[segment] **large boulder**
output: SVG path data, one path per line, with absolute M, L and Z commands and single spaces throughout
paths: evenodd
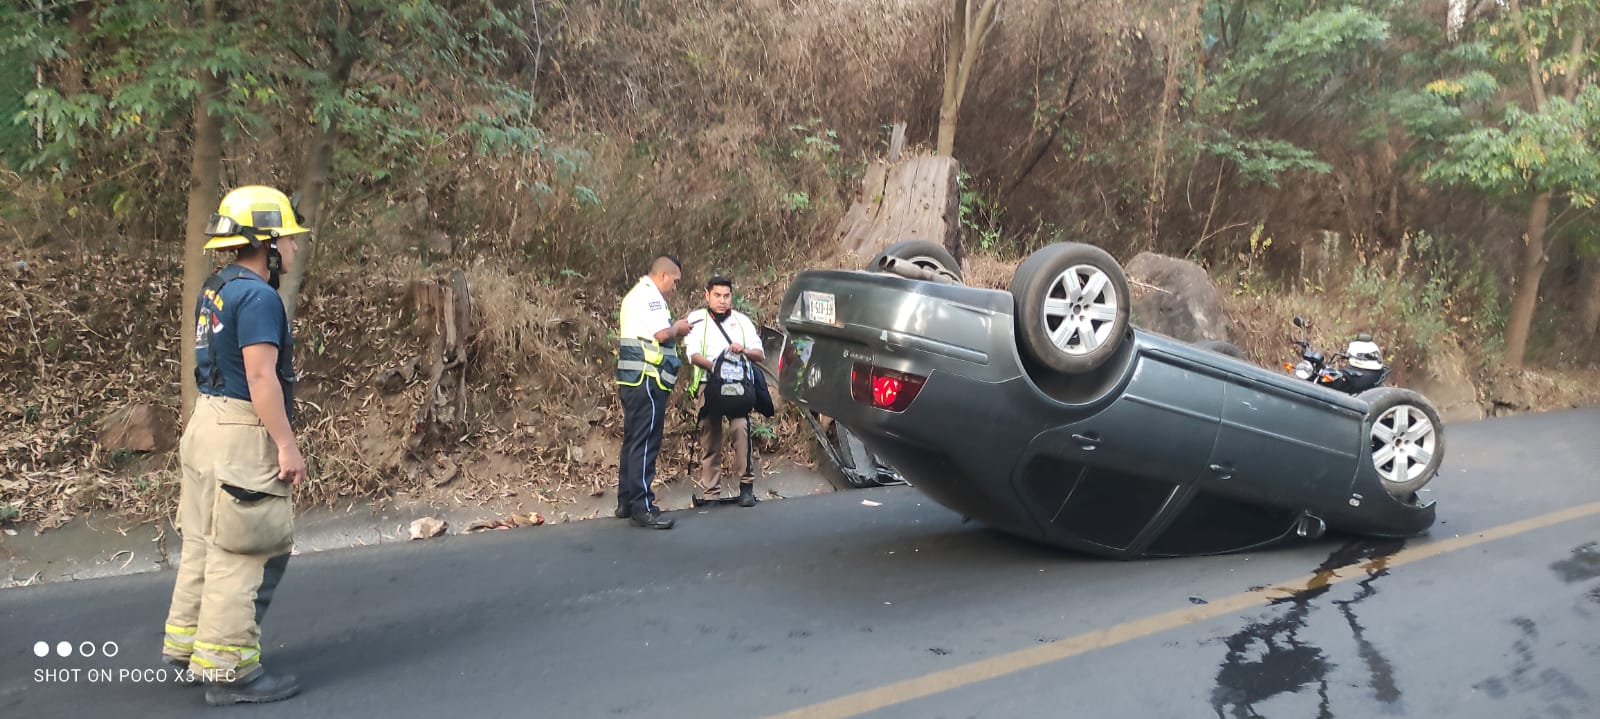
M 1189 261 L 1153 253 L 1145 252 L 1134 257 L 1125 267 L 1132 289 L 1131 318 L 1136 326 L 1186 342 L 1210 340 L 1231 342 L 1232 322 L 1225 311 L 1221 293 L 1203 268 Z
M 156 452 L 169 450 L 175 446 L 177 435 L 177 417 L 170 409 L 150 404 L 131 404 L 123 407 L 102 418 L 97 425 L 97 440 L 101 448 L 107 451 L 125 450 L 136 452 Z

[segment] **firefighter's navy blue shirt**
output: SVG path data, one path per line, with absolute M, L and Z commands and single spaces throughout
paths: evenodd
M 218 274 L 229 281 L 222 286 L 219 299 L 203 294 L 196 322 L 196 367 L 200 376 L 199 391 L 205 394 L 249 400 L 250 395 L 242 352 L 242 347 L 263 343 L 275 345 L 278 349 L 277 373 L 290 414 L 292 414 L 292 334 L 280 296 L 265 280 L 251 270 L 232 264 Z M 209 381 L 213 358 L 219 381 L 215 384 Z

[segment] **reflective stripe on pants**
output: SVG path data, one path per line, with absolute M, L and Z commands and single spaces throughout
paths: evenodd
M 645 382 L 638 386 L 618 385 L 618 391 L 623 410 L 624 434 L 619 464 L 618 505 L 629 508 L 634 512 L 655 511 L 654 493 L 651 487 L 655 474 L 656 461 L 659 454 L 669 393 L 652 382 Z
M 231 472 L 276 471 L 276 457 L 253 457 L 257 441 L 235 446 L 246 426 L 230 423 L 231 432 L 218 431 L 217 417 L 237 415 L 244 400 L 202 396 L 180 444 L 181 480 L 177 525 L 182 536 L 182 550 L 165 629 L 162 654 L 171 661 L 186 662 L 194 673 L 242 680 L 260 670 L 260 624 L 286 568 L 290 554 L 250 555 L 225 551 L 212 542 L 214 506 L 222 492 L 216 488 Z M 265 427 L 250 427 L 263 433 Z M 254 465 L 270 462 L 270 467 Z

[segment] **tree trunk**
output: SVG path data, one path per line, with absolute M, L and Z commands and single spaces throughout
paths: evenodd
M 472 305 L 468 281 L 463 270 L 452 270 L 433 279 L 413 281 L 411 288 L 411 301 L 417 312 L 415 330 L 418 338 L 427 343 L 423 363 L 428 379 L 426 396 L 413 424 L 412 432 L 405 442 L 405 449 L 415 457 L 420 457 L 433 450 L 454 444 L 467 430 L 469 405 L 466 378 L 468 343 L 474 331 Z
M 947 48 L 944 89 L 941 105 L 936 154 L 943 156 L 953 156 L 953 147 L 959 113 L 972 70 L 980 53 L 983 41 L 994 23 L 994 16 L 999 0 L 982 0 L 975 14 L 969 0 L 954 0 L 953 10 Z
M 1548 260 L 1544 240 L 1552 193 L 1547 191 L 1536 197 L 1530 211 L 1524 240 L 1525 244 L 1506 333 L 1506 366 L 1513 371 L 1522 370 L 1533 317 L 1537 305 L 1540 280 Z
M 181 349 L 179 382 L 182 390 L 181 422 L 186 422 L 197 400 L 198 388 L 194 378 L 196 363 L 195 353 L 196 337 L 193 304 L 212 269 L 203 247 L 207 239 L 204 234 L 205 225 L 218 205 L 221 168 L 221 133 L 218 121 L 208 113 L 207 104 L 224 91 L 222 79 L 202 69 L 199 73 L 202 91 L 195 101 L 193 124 L 194 135 L 191 150 L 191 169 L 186 213 L 183 291 L 180 300 L 180 325 Z M 205 13 L 208 23 L 215 20 L 215 2 L 206 2 Z
M 318 131 L 307 153 L 305 174 L 299 189 L 299 201 L 296 208 L 311 224 L 320 219 L 320 207 L 334 158 L 339 124 L 336 120 L 331 120 Z M 302 253 L 297 261 L 281 279 L 279 293 L 284 305 L 289 323 L 293 325 L 297 310 L 298 296 L 306 269 L 315 253 L 317 242 L 302 243 Z M 357 58 L 355 53 L 349 51 L 348 43 L 342 37 L 346 28 L 340 28 L 341 38 L 337 43 L 339 50 L 330 72 L 330 85 L 341 93 L 345 89 Z
M 1506 364 L 1510 370 L 1521 370 L 1525 359 L 1527 342 L 1538 301 L 1538 289 L 1543 270 L 1549 261 L 1544 241 L 1553 191 L 1546 190 L 1536 196 L 1530 209 L 1523 256 L 1506 337 Z M 1546 76 L 1541 66 L 1536 44 L 1524 26 L 1520 0 L 1509 0 L 1509 6 L 1527 66 L 1535 111 L 1542 114 L 1547 108 Z M 1586 33 L 1580 28 L 1573 34 L 1564 72 L 1564 97 L 1570 102 L 1576 98 L 1582 84 Z
M 942 100 L 940 110 L 936 154 L 943 156 L 952 156 L 959 105 L 957 99 L 957 79 L 959 75 L 958 69 L 962 59 L 962 50 L 965 44 L 966 21 L 966 0 L 955 0 L 951 19 L 947 47 Z
M 309 224 L 319 215 L 320 205 L 335 153 L 336 128 L 331 124 L 318 132 L 308 151 L 306 171 L 298 193 L 297 210 Z M 296 314 L 299 294 L 306 268 L 309 264 L 317 246 L 314 235 L 311 242 L 301 242 L 301 252 L 296 261 L 280 279 L 279 295 L 285 307 L 286 315 L 292 327 Z

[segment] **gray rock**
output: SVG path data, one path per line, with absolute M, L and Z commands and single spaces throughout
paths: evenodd
M 1172 257 L 1146 252 L 1136 256 L 1124 267 L 1132 285 L 1131 320 L 1136 326 L 1186 342 L 1213 340 L 1231 342 L 1232 319 L 1227 316 L 1220 292 L 1205 270 L 1195 263 Z
M 175 446 L 177 441 L 177 416 L 170 409 L 150 404 L 132 404 L 116 410 L 99 421 L 97 428 L 97 440 L 102 449 L 112 452 L 119 449 L 137 452 L 156 452 L 169 450 Z

